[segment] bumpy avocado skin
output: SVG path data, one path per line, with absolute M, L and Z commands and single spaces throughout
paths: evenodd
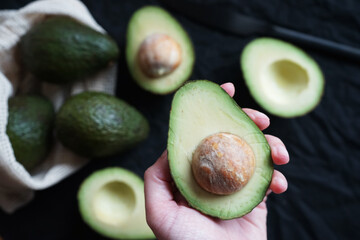
M 30 171 L 44 160 L 48 153 L 51 147 L 53 133 L 52 135 L 54 117 L 55 113 L 51 102 L 47 99 L 45 97 L 33 95 L 25 95 L 23 96 L 17 96 L 10 98 L 8 102 L 9 112 L 7 127 L 7 134 L 10 140 L 17 161 L 23 165 L 26 169 Z
M 75 81 L 95 73 L 104 68 L 117 59 L 119 52 L 116 42 L 108 35 L 98 32 L 87 26 L 71 18 L 63 16 L 51 17 L 36 25 L 21 38 L 20 43 L 20 51 L 22 62 L 25 68 L 40 80 L 58 84 L 63 84 Z
M 56 133 L 58 138 L 62 144 L 74 152 L 84 157 L 95 158 L 109 156 L 123 151 L 135 145 L 143 140 L 147 137 L 149 130 L 149 124 L 143 115 L 133 107 L 122 100 L 105 93 L 95 92 L 84 92 L 70 97 L 63 105 L 57 114 L 55 123 L 56 127 Z

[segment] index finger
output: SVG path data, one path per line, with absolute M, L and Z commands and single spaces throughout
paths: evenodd
M 259 128 L 261 130 L 263 130 L 270 126 L 270 119 L 264 114 L 256 110 L 251 109 L 247 108 L 243 108 L 243 110 L 254 122 Z M 221 85 L 220 86 L 232 97 L 234 96 L 235 92 L 235 88 L 233 84 L 229 82 Z
M 170 209 L 168 208 L 177 207 L 177 204 L 173 200 L 174 198 L 172 188 L 172 179 L 170 173 L 168 161 L 167 156 L 167 151 L 164 151 L 157 161 L 150 167 L 146 171 L 144 176 L 145 194 L 145 202 L 146 210 L 149 214 L 146 215 L 151 216 L 160 216 L 166 213 Z M 164 207 L 158 207 L 162 205 Z

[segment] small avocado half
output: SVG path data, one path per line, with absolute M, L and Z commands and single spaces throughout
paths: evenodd
M 321 69 L 314 59 L 299 48 L 289 43 L 279 40 L 271 38 L 259 38 L 250 42 L 243 50 L 240 61 L 243 74 L 246 84 L 251 94 L 257 102 L 267 111 L 277 116 L 289 118 L 303 115 L 314 109 L 320 101 L 324 90 L 324 78 Z
M 95 172 L 85 179 L 81 185 L 78 192 L 78 201 L 80 214 L 85 222 L 98 233 L 104 236 L 114 239 L 154 239 L 155 237 L 146 222 L 145 211 L 144 184 L 143 180 L 131 171 L 118 167 L 110 167 Z
M 230 219 L 240 217 L 248 213 L 262 201 L 272 178 L 273 168 L 270 152 L 270 148 L 263 134 L 255 124 L 242 110 L 232 98 L 218 85 L 212 82 L 204 80 L 199 80 L 187 83 L 177 91 L 173 99 L 170 117 L 168 141 L 168 156 L 171 174 L 175 183 L 179 190 L 191 206 L 206 214 L 223 219 Z M 242 144 L 235 148 L 230 144 L 222 149 L 222 140 L 214 143 L 205 149 L 205 154 L 199 158 L 203 163 L 200 167 L 206 173 L 202 176 L 206 179 L 216 166 L 217 162 L 211 162 L 212 154 L 220 157 L 230 152 L 242 162 L 242 155 L 251 156 L 249 164 L 239 165 L 239 171 L 229 171 L 225 161 L 225 168 L 219 170 L 219 174 L 224 173 L 224 176 L 239 176 L 240 181 L 234 183 L 240 185 L 234 193 L 224 192 L 214 193 L 201 186 L 195 177 L 194 166 L 194 159 L 197 155 L 199 147 L 204 140 L 219 134 L 225 139 L 223 143 L 227 144 L 227 136 L 231 135 Z M 209 181 L 209 188 L 220 187 L 220 190 L 232 187 L 231 183 L 223 185 L 215 185 L 216 176 Z M 248 172 L 248 176 L 242 175 L 242 171 Z M 243 178 L 247 178 L 247 183 L 243 182 Z M 216 152 L 220 149 L 225 151 Z
M 195 59 L 193 45 L 187 33 L 174 17 L 170 15 L 167 11 L 159 7 L 153 6 L 146 6 L 136 11 L 132 16 L 128 25 L 127 35 L 126 58 L 130 73 L 136 82 L 144 89 L 156 94 L 167 94 L 172 92 L 179 88 L 191 75 Z

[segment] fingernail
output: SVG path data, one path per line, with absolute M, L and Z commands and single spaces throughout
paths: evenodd
M 284 192 L 287 190 L 288 186 L 288 184 L 284 179 L 280 178 L 279 180 L 278 178 L 278 183 L 280 187 L 281 185 L 281 189 L 283 193 Z
M 226 86 L 233 87 L 234 85 L 234 84 L 230 82 L 228 82 L 221 85 Z
M 279 157 L 284 160 L 286 159 L 286 161 L 289 161 L 289 155 L 287 149 L 283 146 L 281 145 L 276 148 L 276 149 L 278 157 Z
M 256 121 L 258 126 L 262 126 L 260 127 L 263 131 L 263 129 L 270 125 L 270 119 L 264 114 L 260 112 L 255 112 L 255 117 L 254 121 Z
M 263 113 L 259 112 L 255 112 L 255 117 L 258 119 L 266 119 L 268 121 L 269 120 L 268 116 L 267 116 Z
M 274 179 L 274 183 L 272 185 L 272 189 L 273 187 L 272 191 L 277 194 L 280 194 L 286 191 L 287 189 L 287 183 L 284 179 L 280 177 L 276 177 L 276 179 Z
M 248 117 L 252 119 L 254 121 L 256 117 L 255 116 L 255 115 L 251 113 L 247 113 Z

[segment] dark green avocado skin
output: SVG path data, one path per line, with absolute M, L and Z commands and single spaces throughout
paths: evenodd
M 21 96 L 17 96 L 13 97 L 8 100 L 8 118 L 7 129 L 6 131 L 12 145 L 16 159 L 20 163 L 28 170 L 30 171 L 45 159 L 51 147 L 53 136 L 52 132 L 53 128 L 54 117 L 55 115 L 52 103 L 44 97 L 35 95 L 25 95 Z
M 70 97 L 63 105 L 57 114 L 55 122 L 56 134 L 61 143 L 66 147 L 79 155 L 90 158 L 98 158 L 113 155 L 123 151 L 135 145 L 143 140 L 148 136 L 149 128 L 149 124 L 142 114 L 133 107 L 122 100 L 108 94 L 99 92 L 84 92 Z
M 48 18 L 36 25 L 23 36 L 20 41 L 20 52 L 21 60 L 25 68 L 40 80 L 57 84 L 64 84 L 72 82 L 93 74 L 106 67 L 112 62 L 116 60 L 119 54 L 119 50 L 115 41 L 109 36 L 96 31 L 89 27 L 69 17 L 61 16 L 57 16 Z

